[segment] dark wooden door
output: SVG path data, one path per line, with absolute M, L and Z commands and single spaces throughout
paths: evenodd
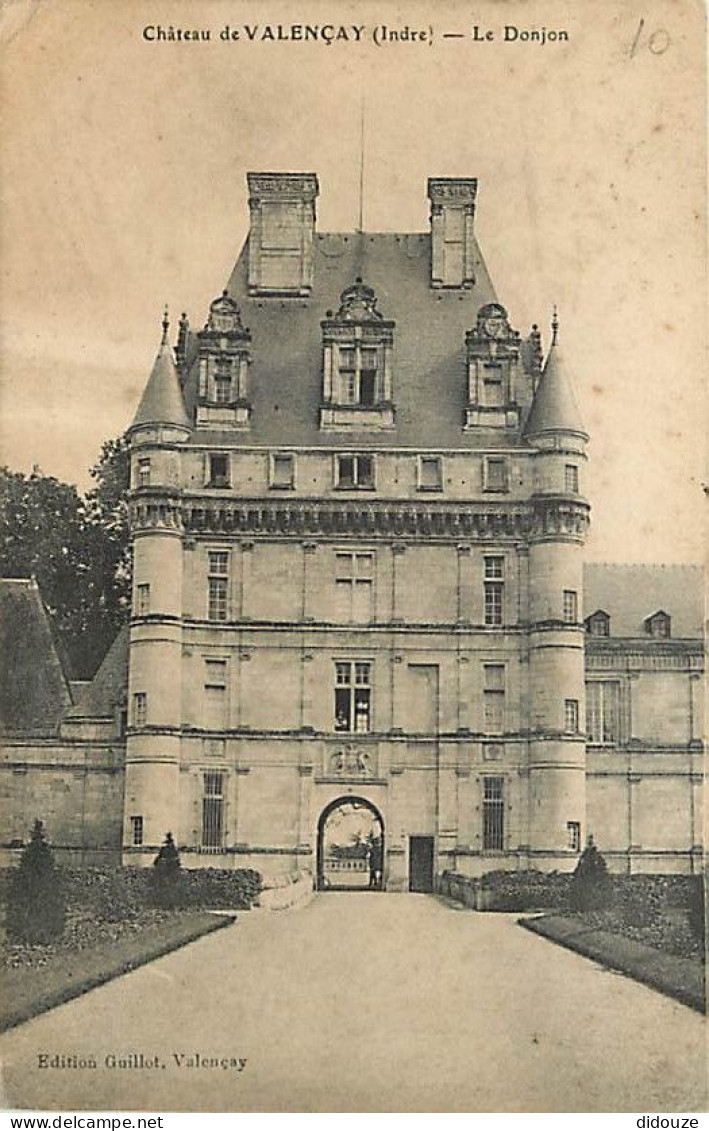
M 434 838 L 430 836 L 411 836 L 410 840 L 409 855 L 409 890 L 413 892 L 432 892 L 434 884 Z

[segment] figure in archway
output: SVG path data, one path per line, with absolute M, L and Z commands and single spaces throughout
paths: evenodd
M 347 796 L 334 801 L 323 811 L 318 826 L 318 888 L 330 890 L 381 890 L 383 883 L 383 819 L 373 804 L 362 798 L 355 798 Z

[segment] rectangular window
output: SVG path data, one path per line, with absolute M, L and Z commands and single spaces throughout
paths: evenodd
M 483 406 L 488 407 L 502 407 L 504 403 L 503 375 L 501 365 L 485 364 L 483 368 L 483 383 L 482 387 L 483 397 Z
M 419 474 L 418 489 L 424 491 L 440 491 L 443 487 L 442 460 L 441 456 L 421 456 L 419 460 Z
M 568 846 L 569 849 L 575 852 L 579 852 L 581 847 L 581 826 L 579 821 L 569 821 L 567 824 Z
M 136 613 L 139 615 L 146 615 L 150 610 L 150 585 L 145 583 L 137 584 L 136 591 Z
M 565 489 L 567 493 L 578 494 L 579 490 L 579 476 L 578 467 L 575 465 L 565 465 Z
M 130 816 L 131 836 L 131 844 L 134 846 L 142 846 L 144 837 L 144 821 L 142 815 Z
M 504 781 L 502 777 L 484 777 L 483 782 L 483 850 L 492 851 L 502 851 L 504 847 Z
M 204 706 L 203 723 L 206 729 L 222 730 L 227 724 L 226 712 L 227 704 L 227 661 L 223 659 L 205 659 Z
M 341 488 L 360 489 L 374 488 L 374 475 L 373 458 L 368 455 L 344 455 L 337 457 L 337 486 Z
M 485 731 L 492 734 L 504 732 L 505 694 L 505 666 L 501 664 L 483 664 L 483 698 Z
M 208 486 L 215 488 L 228 488 L 230 484 L 229 479 L 229 458 L 227 454 L 209 454 L 209 473 Z
M 378 349 L 356 343 L 351 346 L 340 346 L 338 352 L 339 403 L 345 405 L 374 406 L 378 399 Z
M 151 462 L 148 457 L 138 459 L 137 476 L 138 474 L 138 487 L 145 487 L 150 485 L 151 473 Z
M 589 742 L 596 744 L 613 744 L 619 740 L 619 683 L 615 681 L 594 681 L 586 683 L 586 728 Z
M 576 624 L 578 621 L 578 599 L 576 591 L 568 590 L 563 590 L 563 622 L 570 624 Z
M 232 380 L 231 373 L 226 370 L 219 370 L 215 375 L 214 381 L 215 395 L 215 399 L 216 403 L 222 405 L 231 403 L 232 397 Z
M 371 663 L 364 661 L 338 661 L 335 665 L 335 731 L 363 733 L 369 732 L 371 721 Z
M 285 489 L 290 489 L 294 487 L 294 481 L 295 459 L 292 454 L 273 454 L 271 462 L 271 487 Z
M 133 696 L 133 725 L 137 727 L 146 725 L 147 720 L 147 693 L 143 692 L 136 692 Z
M 565 699 L 564 703 L 565 709 L 565 732 L 576 734 L 579 730 L 579 704 L 577 699 Z
M 371 621 L 373 609 L 373 579 L 374 557 L 372 553 L 338 552 L 336 556 L 336 587 L 338 619 L 356 623 L 365 623 Z
M 228 620 L 229 602 L 229 551 L 210 551 L 208 555 L 208 619 L 212 621 L 224 621 Z
M 221 847 L 223 838 L 224 810 L 224 783 L 225 775 L 223 771 L 208 770 L 203 773 L 202 826 L 202 846 L 210 848 Z
M 484 490 L 494 492 L 507 492 L 509 488 L 507 460 L 502 457 L 487 457 L 485 461 L 485 467 Z
M 484 559 L 484 622 L 486 626 L 502 626 L 504 617 L 504 558 L 500 556 L 486 557 Z

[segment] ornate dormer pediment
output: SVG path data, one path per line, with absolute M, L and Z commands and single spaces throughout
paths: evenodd
M 340 307 L 333 321 L 360 322 L 381 322 L 383 318 L 382 314 L 377 309 L 377 299 L 374 289 L 364 284 L 359 277 L 355 283 L 345 289 L 340 296 Z
M 197 335 L 198 347 L 199 389 L 197 411 L 197 426 L 224 429 L 246 429 L 250 423 L 251 405 L 248 388 L 248 370 L 251 359 L 251 336 L 248 328 L 244 327 L 239 306 L 226 290 L 210 304 L 208 319 L 202 331 Z
M 240 309 L 235 300 L 224 290 L 221 295 L 210 304 L 209 315 L 204 331 L 205 334 L 234 335 L 242 337 L 248 336 L 248 331 L 245 331 L 242 323 Z
M 393 345 L 395 322 L 386 320 L 378 308 L 375 290 L 358 278 L 340 294 L 340 305 L 336 314 L 329 310 L 321 324 L 323 339 L 323 401 L 320 414 L 320 427 L 329 430 L 378 430 L 395 428 L 392 385 Z
M 466 409 L 465 430 L 475 427 L 516 428 L 519 424 L 519 412 L 516 393 L 516 383 L 521 378 L 520 365 L 520 334 L 511 327 L 506 309 L 498 303 L 487 303 L 478 310 L 475 327 L 466 333 L 466 350 L 468 393 L 468 405 Z

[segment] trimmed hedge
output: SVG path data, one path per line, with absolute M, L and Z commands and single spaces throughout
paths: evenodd
M 455 872 L 445 871 L 439 877 L 438 890 L 443 894 L 478 909 L 503 911 L 570 910 L 572 873 L 530 871 L 489 871 L 481 877 L 471 878 Z M 668 908 L 688 911 L 697 935 L 704 922 L 703 876 L 638 874 L 633 875 L 609 874 L 613 908 L 623 916 L 628 925 L 651 926 Z
M 87 910 L 101 920 L 118 921 L 134 918 L 142 910 L 153 905 L 151 886 L 153 877 L 151 868 L 114 867 L 110 868 L 56 869 L 64 881 L 68 910 Z M 181 906 L 190 909 L 249 909 L 255 902 L 262 888 L 261 874 L 250 869 L 206 869 L 183 870 L 181 874 Z M 3 871 L 0 892 L 6 898 L 14 868 Z

